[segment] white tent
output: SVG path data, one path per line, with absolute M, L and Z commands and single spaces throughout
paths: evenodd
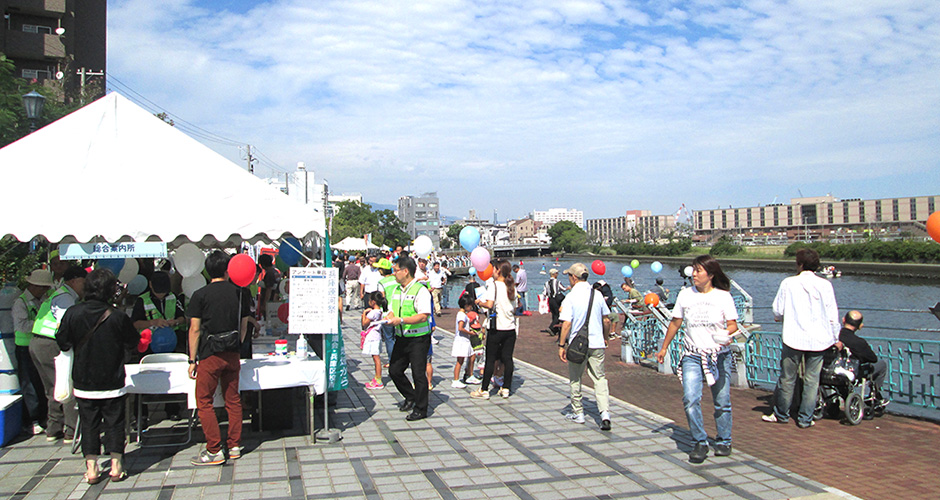
M 221 242 L 231 245 L 243 242 L 273 241 L 288 235 L 303 238 L 312 234 L 325 235 L 324 213 L 293 200 L 265 182 L 116 93 L 112 93 L 0 150 L 0 181 L 7 213 L 0 223 L 0 235 L 9 234 L 24 242 L 40 234 L 52 242 L 73 242 L 164 241 L 178 244 L 186 240 L 211 245 Z
M 332 245 L 332 248 L 336 250 L 351 251 L 363 251 L 371 249 L 378 249 L 379 247 L 371 243 L 367 243 L 364 238 L 348 237 L 337 243 Z

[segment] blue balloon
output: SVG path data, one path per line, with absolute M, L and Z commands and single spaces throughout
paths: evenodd
M 651 269 L 653 273 L 658 273 L 662 271 L 663 267 L 663 265 L 658 261 L 654 261 L 651 265 Z
M 633 273 L 633 269 L 630 265 L 626 265 L 621 268 L 621 272 L 623 276 L 627 278 L 632 277 Z
M 177 344 L 177 337 L 175 332 L 172 328 L 166 327 L 161 327 L 152 330 L 152 336 L 150 348 L 155 353 L 166 353 L 173 352 Z
M 303 248 L 301 243 L 295 238 L 283 238 L 279 247 L 279 254 L 282 260 L 289 266 L 296 266 L 299 262 L 301 258 L 301 254 L 299 251 Z
M 471 276 L 476 276 L 477 274 L 477 273 L 476 269 L 471 266 L 468 271 Z
M 479 230 L 472 226 L 467 226 L 462 228 L 459 234 L 459 240 L 461 245 L 466 251 L 470 252 L 479 246 L 481 238 Z
M 117 276 L 123 268 L 124 264 L 124 259 L 98 259 L 96 265 L 97 268 L 105 268 L 110 270 Z

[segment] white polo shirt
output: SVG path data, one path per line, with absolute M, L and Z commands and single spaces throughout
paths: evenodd
M 589 348 L 605 348 L 605 342 L 603 331 L 603 318 L 608 315 L 610 311 L 601 293 L 595 290 L 586 282 L 578 282 L 571 289 L 562 302 L 559 315 L 561 321 L 571 323 L 571 329 L 568 340 L 572 338 L 584 324 L 587 318 L 588 308 L 590 297 L 589 292 L 595 292 L 588 329 L 589 335 Z

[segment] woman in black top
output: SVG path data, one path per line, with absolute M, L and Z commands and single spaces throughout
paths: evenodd
M 97 461 L 101 446 L 100 433 L 104 430 L 106 451 L 111 455 L 111 481 L 122 481 L 127 475 L 123 465 L 125 416 L 124 409 L 126 395 L 124 362 L 126 353 L 139 345 L 140 336 L 127 315 L 110 305 L 117 293 L 117 280 L 110 270 L 102 268 L 90 272 L 84 283 L 84 301 L 66 309 L 55 339 L 63 352 L 74 349 L 72 373 L 74 393 L 78 403 L 82 436 L 81 446 L 87 469 L 85 479 L 90 485 L 99 482 L 102 477 Z

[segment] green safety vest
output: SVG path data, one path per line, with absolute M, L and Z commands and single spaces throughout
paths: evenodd
M 387 300 L 390 300 L 392 292 L 393 294 L 396 287 L 401 288 L 394 276 L 390 275 L 382 277 L 378 283 L 379 288 L 382 290 Z
M 14 332 L 15 336 L 15 346 L 28 346 L 33 335 L 32 331 L 21 331 L 17 330 Z M 19 297 L 25 304 L 27 311 L 28 320 L 35 321 L 38 314 L 38 310 L 28 299 L 24 291 Z
M 50 338 L 54 338 L 59 326 L 59 320 L 54 317 L 51 307 L 52 301 L 58 296 L 69 293 L 69 289 L 66 285 L 62 285 L 47 299 L 42 303 L 40 307 L 33 325 L 32 334 Z
M 171 293 L 167 294 L 164 300 L 164 310 L 162 315 L 151 298 L 150 292 L 144 292 L 146 293 L 139 295 L 143 302 L 144 309 L 147 319 L 154 319 L 155 315 L 162 316 L 162 319 L 169 320 L 175 319 L 176 306 L 177 298 Z M 168 317 L 167 312 L 172 310 L 172 312 Z
M 412 316 L 417 314 L 415 307 L 414 301 L 417 294 L 424 285 L 416 280 L 414 280 L 407 290 L 403 290 L 401 286 L 395 288 L 390 303 L 391 309 L 397 317 L 404 318 Z M 407 337 L 415 337 L 430 334 L 430 322 L 426 320 L 416 324 L 401 324 L 396 331 L 396 335 Z

